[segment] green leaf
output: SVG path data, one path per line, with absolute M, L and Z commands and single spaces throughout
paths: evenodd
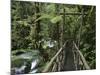
M 56 23 L 62 20 L 62 16 L 57 16 L 51 19 L 51 21 L 52 23 Z
M 41 15 L 37 20 L 36 18 L 35 22 L 36 22 L 43 19 L 51 19 L 52 17 L 53 16 L 46 14 Z

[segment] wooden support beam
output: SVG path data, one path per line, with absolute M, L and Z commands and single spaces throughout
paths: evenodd
M 83 13 L 77 12 L 71 13 L 73 12 L 68 12 L 70 13 L 60 13 L 60 15 L 82 15 Z M 85 14 L 83 15 L 87 15 L 87 13 L 84 13 Z

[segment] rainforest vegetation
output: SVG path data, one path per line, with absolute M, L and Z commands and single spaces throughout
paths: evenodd
M 12 75 L 17 74 L 39 73 L 45 72 L 49 72 L 68 71 L 82 70 L 95 69 L 96 67 L 96 6 L 80 5 L 67 4 L 47 3 L 37 2 L 11 1 L 11 71 Z

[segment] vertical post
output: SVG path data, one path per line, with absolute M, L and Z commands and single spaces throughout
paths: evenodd
M 57 32 L 56 30 L 57 34 L 57 41 L 58 45 L 57 46 L 57 51 L 60 47 L 59 42 L 59 22 L 57 22 L 56 27 Z M 56 12 L 58 16 L 59 14 L 59 5 L 57 4 L 55 5 L 56 9 L 55 12 Z
M 63 41 L 64 37 L 63 39 L 63 33 L 65 22 L 65 9 L 63 4 L 63 24 L 61 26 L 61 30 L 60 43 L 60 47 L 62 47 L 63 43 L 64 39 Z
M 82 12 L 81 19 L 81 24 L 79 29 L 79 33 L 78 44 L 78 48 L 80 49 L 79 45 L 80 47 L 80 44 L 81 36 L 83 23 L 84 11 L 82 6 L 82 9 L 81 14 Z
M 61 29 L 60 27 L 61 31 L 60 38 L 60 47 L 62 47 L 64 42 L 64 37 L 63 39 L 64 35 L 64 31 L 63 33 L 65 22 L 65 17 L 66 13 L 65 15 L 65 9 L 63 4 L 63 19 L 61 27 L 60 25 Z M 64 69 L 63 68 L 62 66 L 64 66 L 64 62 L 65 54 L 64 56 L 65 52 L 64 49 L 60 54 L 60 70 Z
M 59 43 L 60 41 L 60 47 L 64 46 L 63 45 L 63 30 L 65 23 L 65 13 L 64 4 L 63 6 L 63 20 L 61 25 L 60 26 L 60 38 Z M 60 71 L 62 68 L 61 64 L 62 65 L 63 65 L 62 60 L 63 62 L 63 50 L 60 54 L 59 59 L 60 60 L 59 65 L 58 71 Z
M 59 50 L 60 46 L 59 33 L 59 22 L 57 22 L 56 27 L 57 38 L 57 42 L 58 46 L 57 44 L 57 50 Z M 60 64 L 59 55 L 56 60 L 56 63 L 57 67 L 56 65 L 57 69 L 56 67 L 57 71 L 60 71 Z M 55 6 L 56 8 L 55 12 L 56 12 L 58 16 L 59 14 L 59 5 L 57 4 Z

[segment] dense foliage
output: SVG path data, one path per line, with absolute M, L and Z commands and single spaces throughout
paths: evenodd
M 44 68 L 45 64 L 47 64 L 49 60 L 53 57 L 59 48 L 63 46 L 61 45 L 65 42 L 63 41 L 69 40 L 71 39 L 75 41 L 78 46 L 80 50 L 83 54 L 91 69 L 95 69 L 96 67 L 96 26 L 95 17 L 96 7 L 94 6 L 76 5 L 62 4 L 44 3 L 30 2 L 16 1 L 12 1 L 11 8 L 11 49 L 12 67 L 17 66 L 15 65 L 19 66 L 21 62 L 19 61 L 23 61 L 22 64 L 27 60 L 28 63 L 33 61 L 33 59 L 37 59 L 37 58 L 42 61 L 38 66 L 39 67 L 39 71 L 37 72 L 41 72 L 42 68 Z M 73 13 L 75 14 L 76 12 L 86 14 L 84 15 L 65 15 L 65 13 Z M 23 73 L 28 73 L 31 71 L 26 72 L 26 71 Z M 24 56 L 28 56 L 30 58 L 28 58 Z M 20 55 L 23 54 L 25 55 Z M 62 12 L 62 16 L 61 14 Z

